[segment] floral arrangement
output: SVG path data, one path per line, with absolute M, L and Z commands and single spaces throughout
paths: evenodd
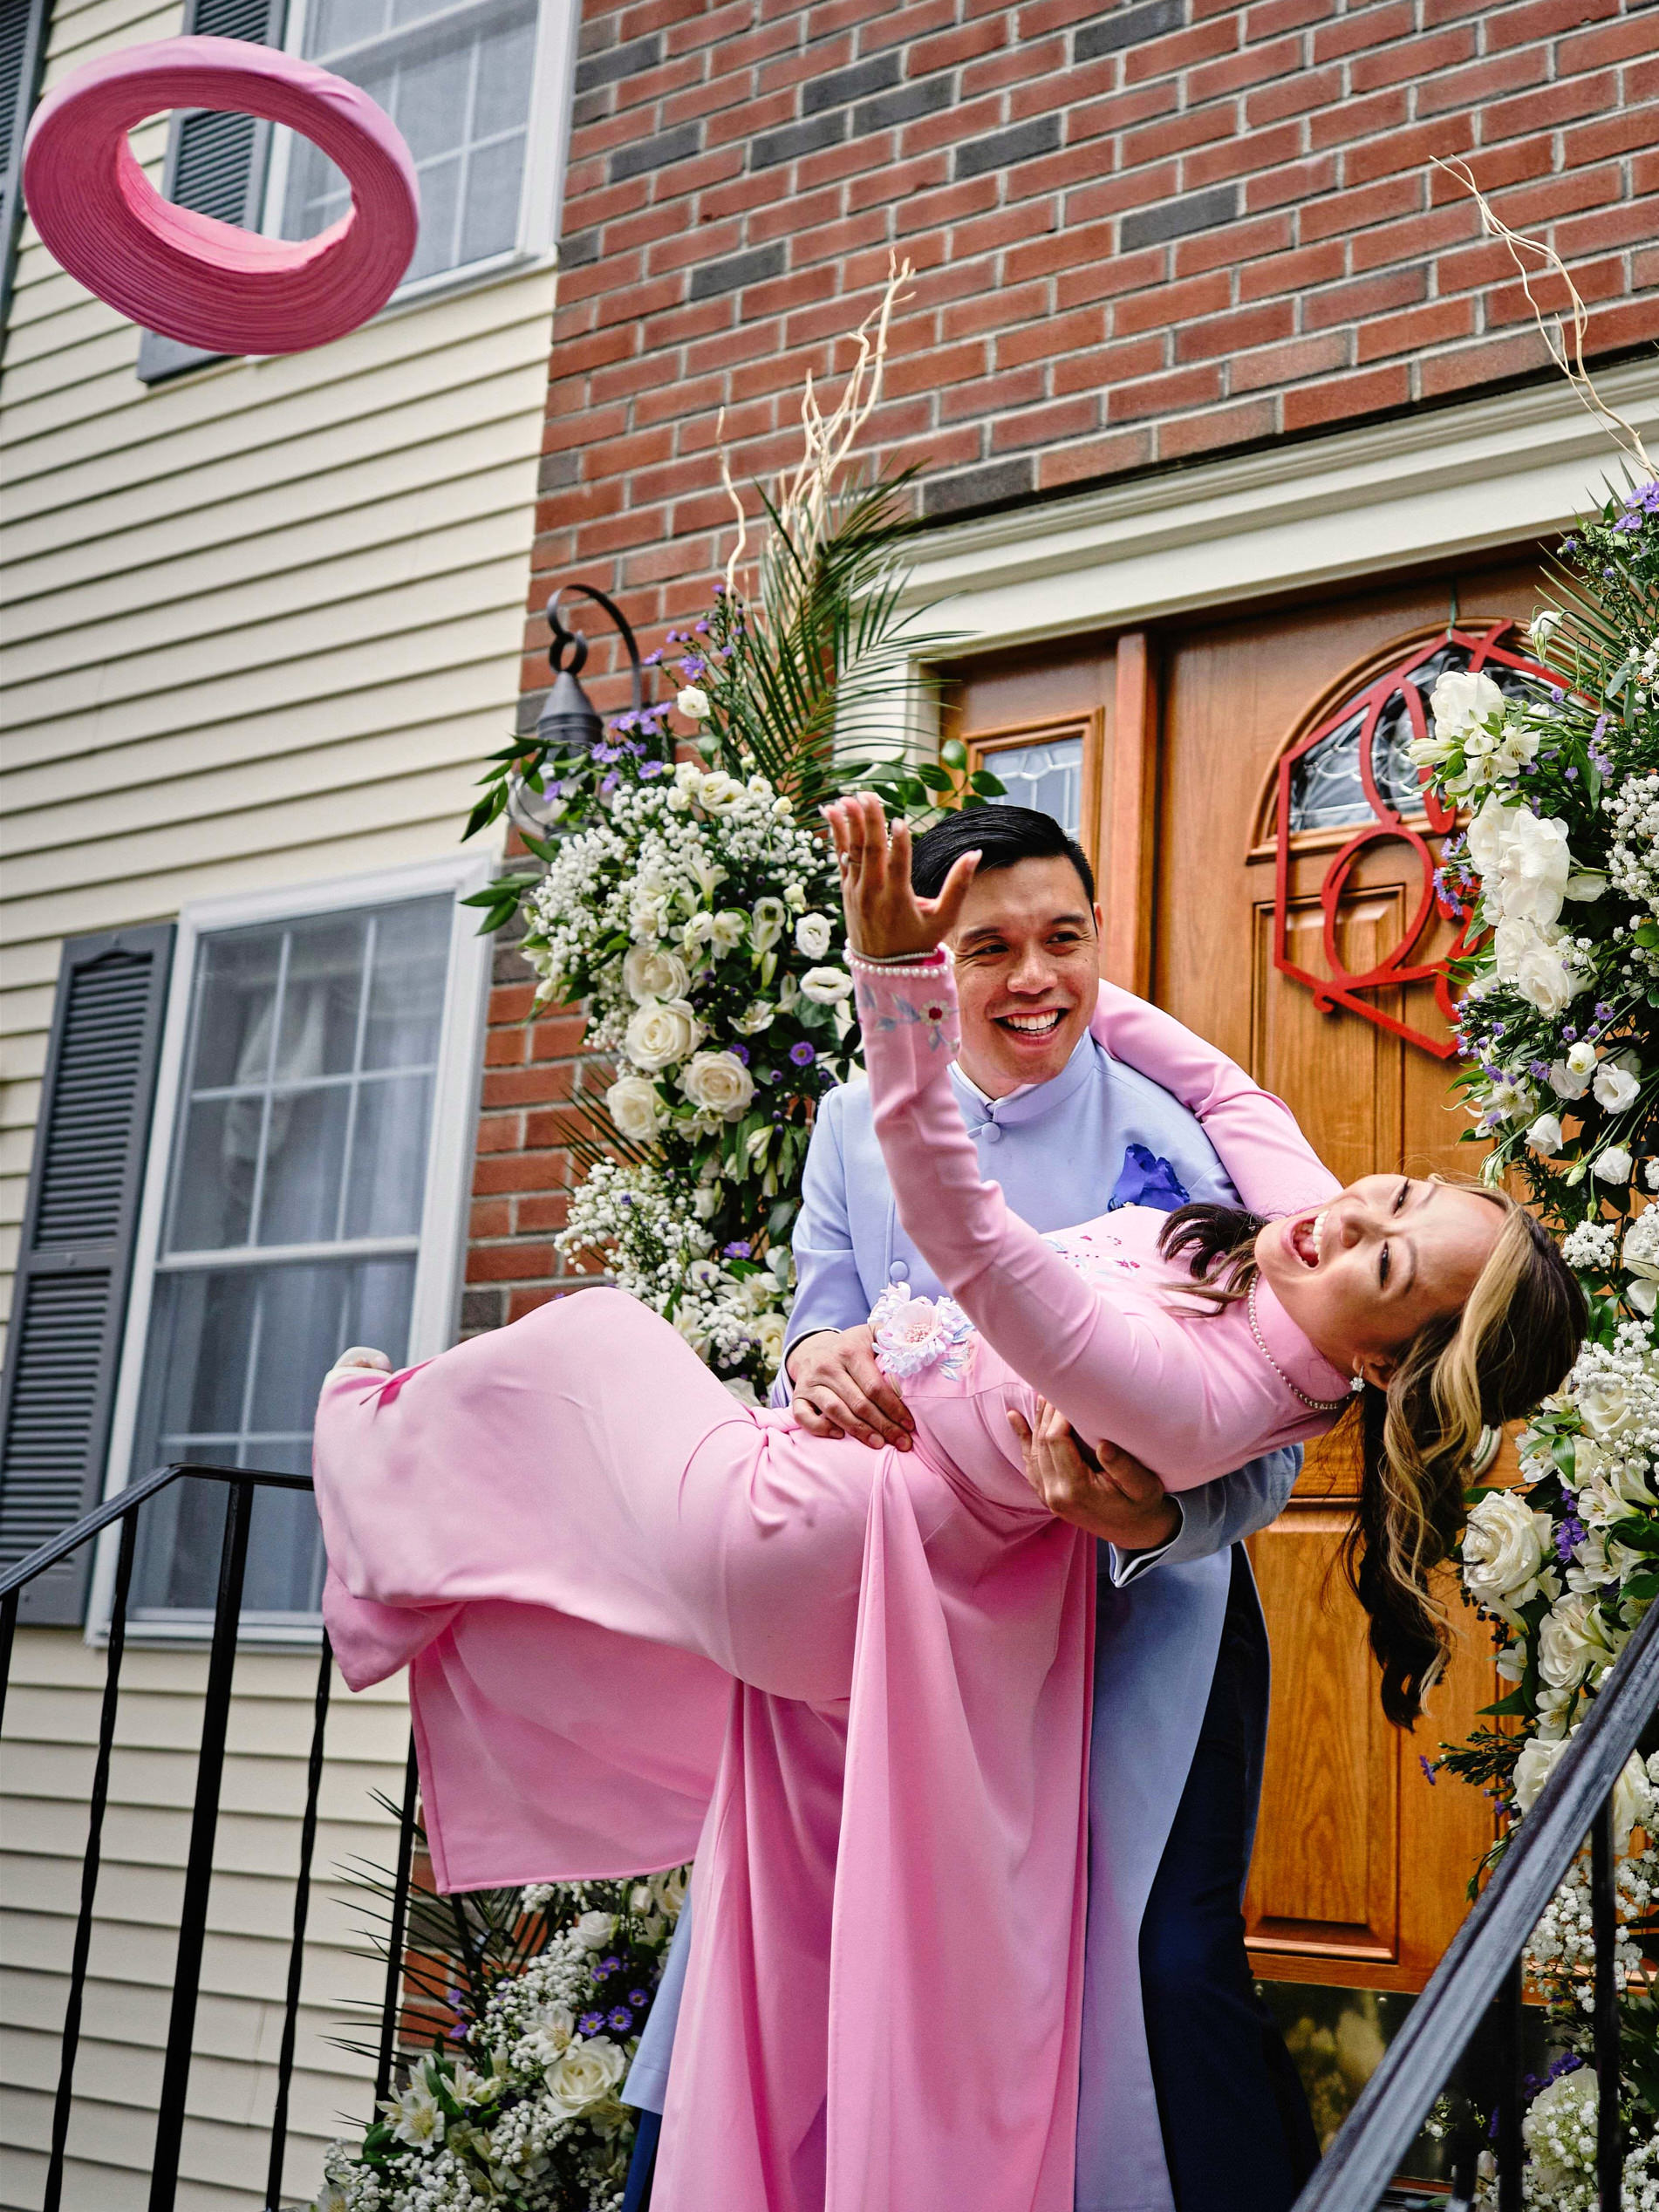
M 431 1985 L 434 1963 L 461 1982 L 443 1988 L 442 2025 L 359 2142 L 332 2145 L 313 2212 L 459 2212 L 486 2204 L 509 2212 L 618 2212 L 635 2133 L 633 2114 L 619 2096 L 659 1978 L 670 1936 L 686 1894 L 686 1868 L 636 1881 L 543 1885 L 454 1901 L 425 1897 L 406 1983 Z M 458 1961 L 444 1916 L 454 1905 L 495 1937 Z
M 1485 1727 L 1441 1762 L 1524 1816 L 1659 1587 L 1659 1213 L 1649 1200 L 1659 1188 L 1659 481 L 1649 470 L 1565 541 L 1553 604 L 1531 624 L 1532 647 L 1555 679 L 1502 691 L 1482 672 L 1444 673 L 1434 687 L 1430 728 L 1411 750 L 1432 789 L 1468 812 L 1466 829 L 1446 843 L 1438 884 L 1442 902 L 1466 925 L 1460 1034 L 1471 1066 L 1461 1080 L 1490 1178 L 1518 1177 L 1586 1287 L 1592 1327 L 1564 1389 L 1534 1412 L 1519 1440 L 1524 1491 L 1485 1489 L 1473 1495 L 1461 1551 L 1464 1592 L 1495 1628 L 1505 1694 Z M 1533 1936 L 1526 1963 L 1565 2058 L 1527 2110 L 1526 2202 L 1565 2209 L 1593 2205 L 1594 2074 L 1586 2069 L 1591 1966 L 1587 1865 L 1579 1864 Z M 1659 1727 L 1620 1782 L 1618 1896 L 1626 2118 L 1633 2157 L 1627 2205 L 1659 2207 Z

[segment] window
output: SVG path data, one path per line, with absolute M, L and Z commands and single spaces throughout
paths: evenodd
M 1088 729 L 1084 725 L 987 734 L 968 740 L 970 767 L 992 772 L 1005 786 L 1004 802 L 1051 815 L 1073 838 L 1083 839 Z
M 130 1467 L 137 1471 L 178 1458 L 303 1472 L 310 1464 L 311 1417 L 323 1374 L 348 1343 L 375 1343 L 399 1364 L 449 1342 L 461 1195 L 470 1145 L 481 966 L 455 896 L 453 879 L 330 905 L 238 922 L 233 909 L 185 921 L 172 1049 L 156 1123 L 153 1219 L 140 1234 L 144 1282 L 129 1330 Z M 225 1502 L 215 1485 L 175 1485 L 150 1509 L 135 1580 L 133 1615 L 183 1623 L 210 1615 Z M 249 1616 L 271 1627 L 307 1622 L 317 1608 L 323 1570 L 319 1529 L 308 1496 L 263 1492 L 256 1499 L 245 1601 Z
M 537 74 L 538 0 L 309 0 L 299 30 L 304 55 L 358 85 L 390 114 L 410 147 L 419 174 L 421 209 L 420 240 L 405 284 L 499 258 L 526 243 L 546 244 L 553 233 L 551 208 L 528 205 L 533 194 L 548 189 L 547 164 L 531 158 Z M 271 228 L 293 239 L 314 236 L 345 214 L 350 197 L 343 174 L 310 142 L 285 133 Z M 548 112 L 538 121 L 541 133 L 556 133 L 563 119 Z

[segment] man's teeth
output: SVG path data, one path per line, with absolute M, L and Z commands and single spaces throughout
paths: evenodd
M 1059 1010 L 1051 1010 L 1043 1014 L 1026 1016 L 1010 1015 L 1002 1018 L 1006 1025 L 1023 1033 L 1037 1034 L 1046 1033 L 1057 1025 L 1061 1016 Z
M 1316 1265 L 1321 1255 L 1322 1239 L 1327 1216 L 1327 1210 L 1322 1210 L 1315 1215 L 1311 1226 L 1311 1235 Z

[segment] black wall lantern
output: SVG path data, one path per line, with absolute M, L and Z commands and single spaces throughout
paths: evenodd
M 568 629 L 560 619 L 560 603 L 570 593 L 580 593 L 598 604 L 610 616 L 626 649 L 632 667 L 633 714 L 639 717 L 643 708 L 643 669 L 637 642 L 626 618 L 607 594 L 591 585 L 577 584 L 560 588 L 550 598 L 545 610 L 550 628 L 550 657 L 554 679 L 536 726 L 535 737 L 541 761 L 555 761 L 570 752 L 590 750 L 602 741 L 605 724 L 578 679 L 591 648 L 583 632 Z M 509 809 L 519 823 L 538 837 L 546 837 L 554 827 L 560 805 L 556 795 L 538 789 L 521 774 L 509 778 Z

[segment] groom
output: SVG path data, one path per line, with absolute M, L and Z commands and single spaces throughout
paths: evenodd
M 1253 1993 L 1240 1908 L 1259 1792 L 1267 1694 L 1266 1634 L 1240 1540 L 1273 1519 L 1289 1495 L 1301 1455 L 1284 1451 L 1175 1499 L 1123 1455 L 1066 1517 L 1102 1537 L 1090 1775 L 1089 1881 L 1075 2212 L 1287 2212 L 1316 2155 L 1310 2120 L 1288 2054 Z M 1097 997 L 1100 914 L 1087 857 L 1049 816 L 1000 804 L 949 817 L 916 842 L 911 877 L 918 894 L 936 897 L 958 856 L 976 848 L 983 856 L 951 943 L 963 1041 L 952 1078 L 986 1178 L 999 1181 L 1012 1208 L 1041 1232 L 1066 1228 L 1125 1202 L 1169 1209 L 1191 1199 L 1238 1200 L 1198 1122 L 1156 1083 L 1107 1055 L 1088 1030 Z M 799 1282 L 776 1397 L 811 1432 L 908 1450 L 912 1423 L 898 1393 L 876 1366 L 867 1314 L 890 1282 L 936 1296 L 940 1287 L 899 1225 L 862 1081 L 830 1093 L 819 1105 L 793 1242 Z M 687 1907 L 624 2096 L 643 2110 L 627 2212 L 646 2202 L 690 1931 Z

